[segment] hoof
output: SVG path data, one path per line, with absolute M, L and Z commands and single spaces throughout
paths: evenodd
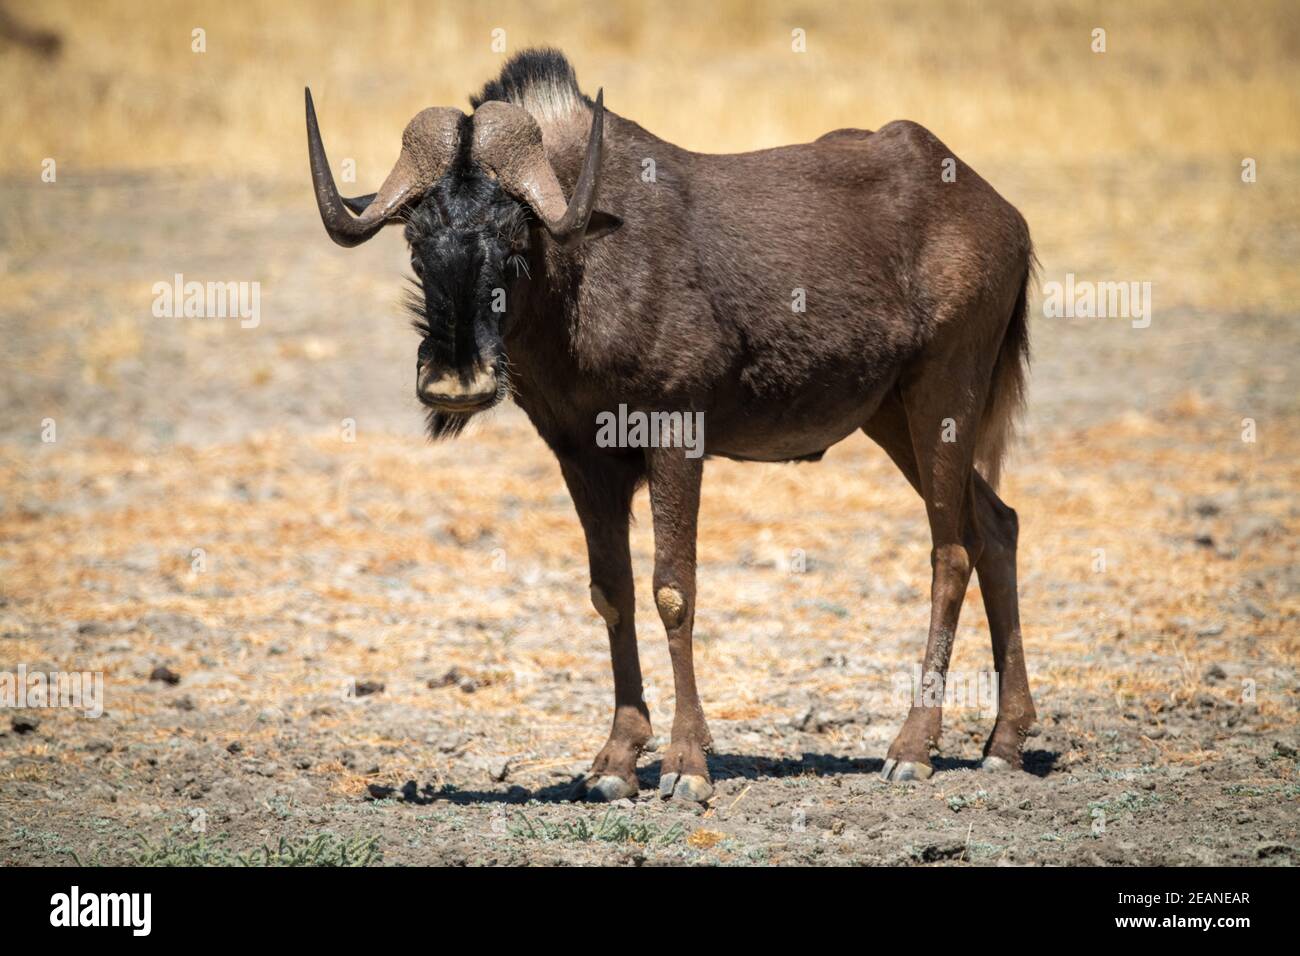
M 918 762 L 908 761 L 899 761 L 892 759 L 886 759 L 881 770 L 881 779 L 895 782 L 924 780 L 929 778 L 933 773 L 933 769 L 930 765 Z
M 575 794 L 575 799 L 583 799 L 589 802 L 612 802 L 624 798 L 635 798 L 638 790 L 621 777 L 609 773 L 598 777 L 592 776 L 584 779 L 579 785 Z
M 1014 769 L 1011 763 L 1003 758 L 990 754 L 982 759 L 980 766 L 982 770 L 992 772 L 1005 772 Z
M 675 798 L 700 803 L 706 802 L 713 793 L 713 786 L 703 775 L 679 774 L 670 772 L 661 776 L 659 791 L 661 799 Z

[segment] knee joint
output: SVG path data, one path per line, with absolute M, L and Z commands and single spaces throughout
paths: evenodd
M 960 545 L 947 545 L 932 549 L 931 556 L 931 565 L 936 573 L 945 573 L 968 578 L 973 565 L 972 556 L 966 544 Z
M 656 591 L 656 606 L 665 627 L 670 630 L 679 626 L 685 618 L 686 606 L 685 597 L 679 589 L 670 585 L 665 585 Z

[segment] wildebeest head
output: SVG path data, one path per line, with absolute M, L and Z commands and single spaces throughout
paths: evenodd
M 430 409 L 429 428 L 434 438 L 457 433 L 472 415 L 497 403 L 507 391 L 503 332 L 510 312 L 511 287 L 529 277 L 530 252 L 544 234 L 563 247 L 611 232 L 621 224 L 615 216 L 593 212 L 600 171 L 603 125 L 603 94 L 596 95 L 583 163 L 571 198 L 566 202 L 555 172 L 545 154 L 538 122 L 522 107 L 502 101 L 482 102 L 470 117 L 450 107 L 425 109 L 407 125 L 396 165 L 376 194 L 346 199 L 339 195 L 328 166 L 309 89 L 306 98 L 309 153 L 317 203 L 326 231 L 335 242 L 350 247 L 368 240 L 389 223 L 404 224 L 418 290 L 411 303 L 423 338 L 417 358 L 417 398 Z

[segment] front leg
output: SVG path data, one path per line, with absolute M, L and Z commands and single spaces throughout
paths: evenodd
M 697 692 L 693 663 L 692 642 L 696 592 L 696 531 L 702 473 L 702 458 L 687 458 L 681 448 L 660 448 L 647 450 L 651 506 L 655 541 L 654 593 L 657 607 L 667 633 L 675 687 L 675 709 L 671 743 L 662 760 L 660 796 L 705 802 L 713 792 L 705 756 L 712 743 Z
M 639 788 L 636 773 L 636 760 L 652 734 L 649 714 L 642 695 L 642 680 L 635 631 L 635 601 L 629 546 L 629 525 L 632 495 L 643 474 L 639 466 L 613 458 L 560 458 L 561 469 L 586 535 L 591 580 L 590 599 L 606 625 L 611 651 L 615 697 L 613 724 L 608 740 L 593 762 L 591 773 L 581 782 L 575 797 L 606 802 L 636 795 Z

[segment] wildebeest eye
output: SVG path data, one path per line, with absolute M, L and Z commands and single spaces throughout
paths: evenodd
M 422 262 L 418 257 L 412 256 L 411 261 L 411 265 L 413 270 L 417 276 L 422 278 L 424 273 L 424 267 Z

